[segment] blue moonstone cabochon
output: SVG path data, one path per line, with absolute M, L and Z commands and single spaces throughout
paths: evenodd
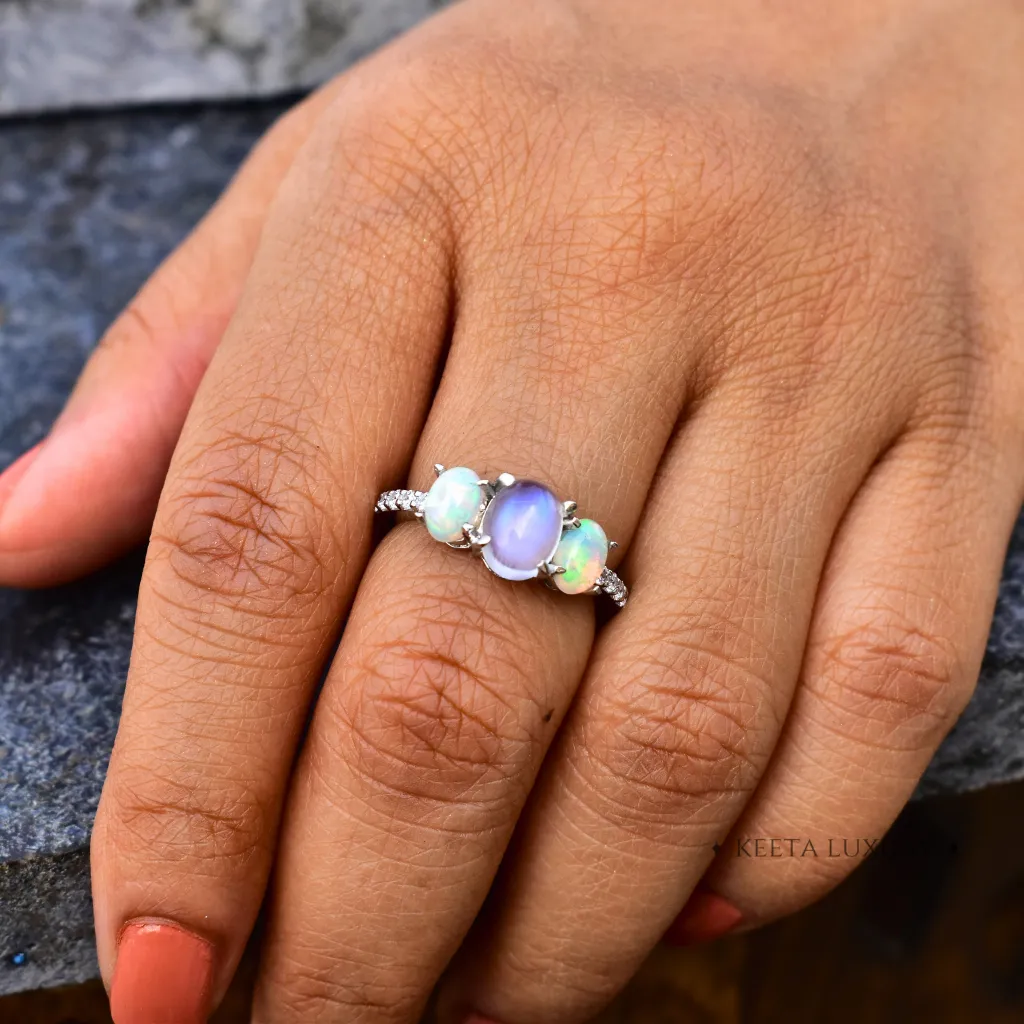
M 561 536 L 564 510 L 561 504 L 549 489 L 534 481 L 520 480 L 498 491 L 488 506 L 480 530 L 492 539 L 483 550 L 483 557 L 489 568 L 498 575 L 508 580 L 523 580 L 538 576 L 538 565 L 551 559 Z
M 474 524 L 484 498 L 484 489 L 478 482 L 479 476 L 474 470 L 464 467 L 454 467 L 441 473 L 430 488 L 422 506 L 423 520 L 431 536 L 436 540 L 448 543 L 457 543 L 464 540 L 463 529 L 464 524 Z

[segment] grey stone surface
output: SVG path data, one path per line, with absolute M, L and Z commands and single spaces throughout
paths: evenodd
M 246 150 L 279 111 L 274 105 L 110 115 L 0 125 L 0 467 L 41 437 L 100 332 L 156 263 L 183 235 L 221 189 Z M 85 847 L 118 714 L 127 661 L 140 562 L 137 556 L 76 585 L 42 593 L 0 591 L 0 992 L 72 981 L 94 973 Z M 968 789 L 1024 776 L 1024 520 L 1015 533 L 978 696 L 931 766 L 919 793 L 923 795 Z
M 80 847 L 69 853 L 39 856 L 12 863 L 0 863 L 0 950 L 4 951 L 0 969 L 0 995 L 24 990 L 55 987 L 90 979 L 98 975 L 90 901 L 88 848 Z
M 442 5 L 443 0 L 0 0 L 0 114 L 77 106 L 264 95 L 313 85 L 327 78 Z
M 934 757 L 918 789 L 918 797 L 978 789 L 995 784 L 1024 778 L 1024 518 L 1018 520 L 1008 553 L 978 688 L 966 712 Z
M 178 242 L 218 194 L 245 153 L 281 108 L 267 105 L 219 111 L 112 116 L 0 125 L 0 465 L 6 465 L 44 434 L 102 330 L 162 256 Z M 118 718 L 132 630 L 140 561 L 136 556 L 79 584 L 40 593 L 0 590 L 0 993 L 73 981 L 95 974 L 86 868 L 88 836 Z

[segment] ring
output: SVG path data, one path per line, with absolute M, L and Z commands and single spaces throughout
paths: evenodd
M 578 518 L 576 501 L 559 502 L 551 490 L 542 484 L 503 473 L 493 480 L 484 479 L 467 467 L 450 468 L 434 465 L 437 478 L 428 491 L 401 489 L 384 491 L 376 501 L 375 513 L 410 512 L 423 521 L 431 537 L 455 549 L 468 550 L 482 557 L 487 568 L 500 577 L 515 581 L 538 578 L 551 587 L 567 594 L 604 593 L 620 608 L 627 603 L 628 591 L 622 580 L 606 565 L 608 552 L 618 546 L 594 520 Z

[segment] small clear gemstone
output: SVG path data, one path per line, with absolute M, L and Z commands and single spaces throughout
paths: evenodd
M 474 524 L 484 499 L 483 487 L 478 483 L 479 475 L 474 471 L 464 467 L 455 467 L 445 471 L 435 480 L 422 504 L 423 520 L 431 536 L 437 540 L 448 543 L 458 543 L 464 539 L 463 524 Z
M 578 528 L 565 529 L 552 559 L 555 564 L 564 567 L 567 572 L 554 575 L 553 582 L 557 588 L 567 594 L 585 593 L 593 588 L 604 570 L 608 552 L 608 540 L 602 527 L 594 520 L 582 519 Z
M 521 480 L 499 490 L 487 507 L 481 526 L 481 531 L 492 539 L 483 550 L 483 557 L 489 568 L 498 575 L 508 580 L 523 580 L 538 576 L 538 565 L 551 559 L 561 537 L 563 508 L 549 489 L 533 481 Z

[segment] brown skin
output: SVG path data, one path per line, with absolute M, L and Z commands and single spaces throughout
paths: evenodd
M 507 1024 L 584 1021 L 624 983 L 702 879 L 755 925 L 798 909 L 837 884 L 856 860 L 730 857 L 742 837 L 879 837 L 889 825 L 975 685 L 1005 546 L 1024 493 L 1024 124 L 1024 20 L 1015 4 L 881 0 L 842 5 L 803 3 L 468 0 L 349 71 L 275 128 L 216 210 L 153 279 L 92 360 L 60 429 L 25 473 L 21 515 L 0 520 L 0 578 L 24 585 L 72 575 L 143 535 L 156 508 L 123 718 L 92 841 L 98 941 L 104 977 L 111 979 L 118 928 L 135 916 L 166 916 L 212 940 L 223 993 L 276 867 L 254 1022 L 411 1022 L 473 923 L 501 864 L 501 885 L 443 984 L 442 1011 L 452 1022 L 474 1009 Z M 378 488 L 428 485 L 434 461 L 545 478 L 623 543 L 632 604 L 595 635 L 591 603 L 497 580 L 410 524 L 394 529 L 371 556 L 371 507 Z M 314 688 L 344 615 L 348 622 L 293 774 L 288 775 Z M 449 328 L 453 331 L 440 386 L 432 390 Z

